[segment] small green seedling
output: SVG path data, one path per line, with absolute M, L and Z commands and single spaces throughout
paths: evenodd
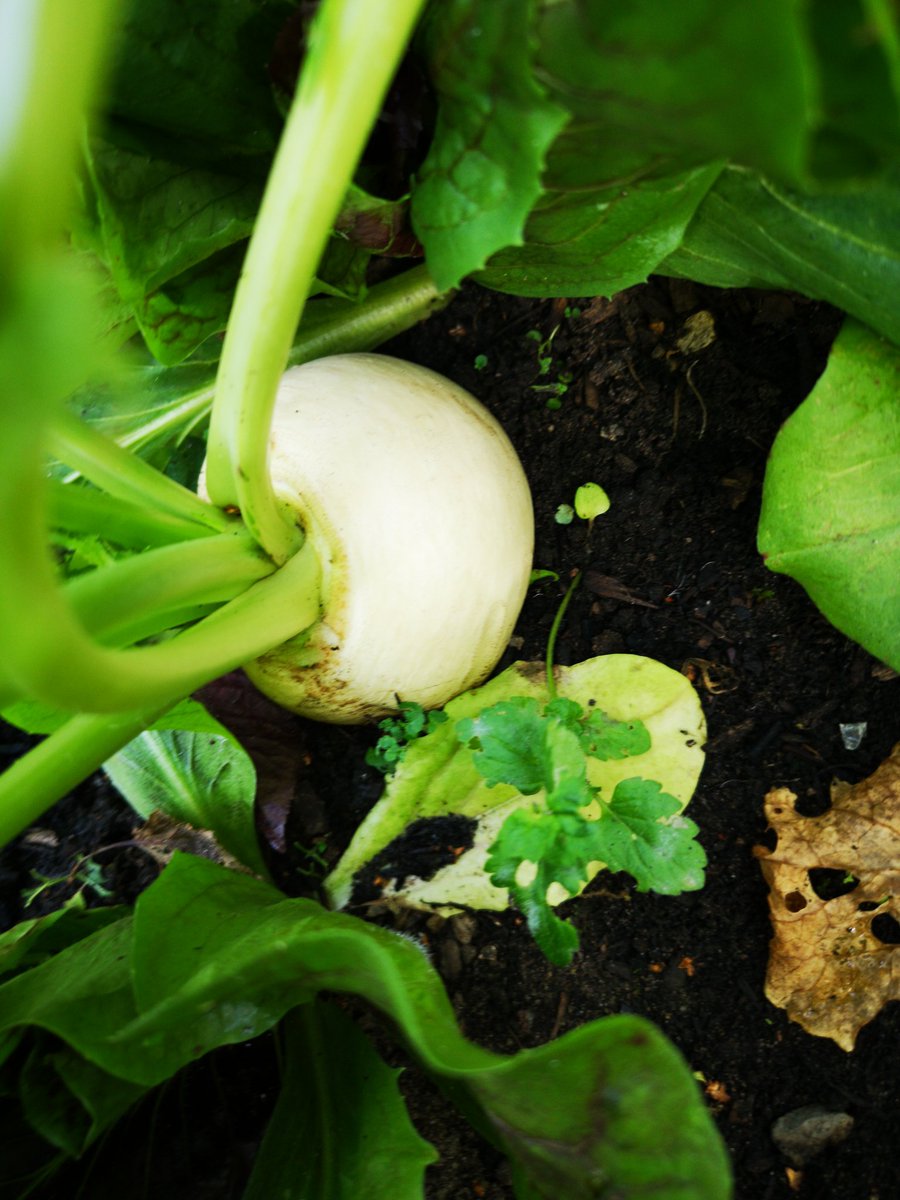
M 553 341 L 561 326 L 557 324 L 547 337 L 543 338 L 539 330 L 531 329 L 525 335 L 528 339 L 537 342 L 537 359 L 539 375 L 544 376 L 549 375 L 553 364 L 551 349 Z M 566 394 L 574 376 L 569 372 L 559 372 L 554 382 L 532 385 L 531 390 L 549 395 L 546 404 L 547 408 L 556 411 L 561 407 L 561 397 Z
M 568 525 L 572 523 L 575 513 L 573 507 L 568 504 L 562 504 L 557 507 L 554 517 L 556 523 L 562 525 Z
M 484 354 L 480 354 L 475 357 L 473 365 L 476 371 L 482 371 L 488 366 L 488 356 Z
M 77 895 L 89 888 L 100 899 L 108 899 L 114 894 L 106 885 L 103 875 L 103 868 L 89 856 L 78 856 L 69 872 L 63 875 L 47 876 L 32 868 L 31 875 L 36 885 L 22 892 L 23 907 L 28 908 L 45 892 L 57 886 L 79 884 Z
M 399 702 L 399 714 L 395 717 L 387 717 L 378 724 L 382 733 L 375 746 L 368 750 L 365 757 L 366 763 L 388 777 L 393 774 L 409 743 L 420 737 L 430 733 L 448 718 L 442 710 L 425 711 L 420 704 L 413 702 Z
M 577 488 L 574 504 L 575 513 L 581 518 L 587 520 L 589 531 L 592 529 L 595 518 L 607 512 L 611 506 L 611 502 L 605 490 L 594 482 L 589 482 Z

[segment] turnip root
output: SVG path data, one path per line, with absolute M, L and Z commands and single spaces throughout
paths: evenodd
M 276 493 L 295 513 L 320 557 L 323 577 L 323 617 L 312 629 L 245 667 L 250 679 L 274 701 L 305 716 L 343 724 L 384 716 L 403 699 L 434 708 L 486 678 L 508 643 L 523 601 L 532 564 L 533 516 L 529 489 L 518 458 L 498 422 L 469 393 L 430 370 L 374 353 L 325 358 L 290 370 L 283 377 L 277 397 L 270 444 L 270 469 Z

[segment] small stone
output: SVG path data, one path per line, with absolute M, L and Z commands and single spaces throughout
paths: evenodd
M 843 1112 L 835 1112 L 818 1105 L 809 1105 L 794 1110 L 777 1119 L 772 1126 L 771 1132 L 773 1140 L 783 1154 L 797 1167 L 803 1166 L 828 1147 L 843 1142 L 851 1131 L 854 1123 L 853 1117 Z

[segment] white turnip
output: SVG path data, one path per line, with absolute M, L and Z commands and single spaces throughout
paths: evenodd
M 317 719 L 350 724 L 386 714 L 402 699 L 434 708 L 486 678 L 509 641 L 528 584 L 533 550 L 533 516 L 529 488 L 517 456 L 499 423 L 469 393 L 430 370 L 378 354 L 350 354 L 321 359 L 287 371 L 280 384 L 272 427 L 269 465 L 276 494 L 293 510 L 320 557 L 323 580 L 322 617 L 312 629 L 247 666 L 247 674 L 260 689 L 283 706 Z

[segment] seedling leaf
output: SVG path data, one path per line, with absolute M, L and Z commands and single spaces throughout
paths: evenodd
M 675 798 L 666 794 L 657 782 L 636 778 L 620 782 L 596 826 L 596 838 L 599 855 L 612 870 L 626 871 L 636 879 L 639 892 L 651 890 L 660 894 L 673 895 L 702 887 L 706 860 L 702 847 L 694 840 L 698 831 L 696 824 L 681 814 L 681 806 Z
M 472 749 L 475 766 L 491 788 L 500 783 L 509 784 L 525 795 L 531 795 L 546 786 L 544 737 L 545 723 L 539 702 L 534 697 L 515 697 L 487 708 L 475 717 L 461 719 L 456 728 L 457 736 L 462 743 Z
M 580 518 L 592 521 L 598 516 L 607 512 L 611 505 L 610 499 L 604 489 L 595 483 L 590 482 L 580 486 L 576 491 L 574 505 L 576 513 Z

